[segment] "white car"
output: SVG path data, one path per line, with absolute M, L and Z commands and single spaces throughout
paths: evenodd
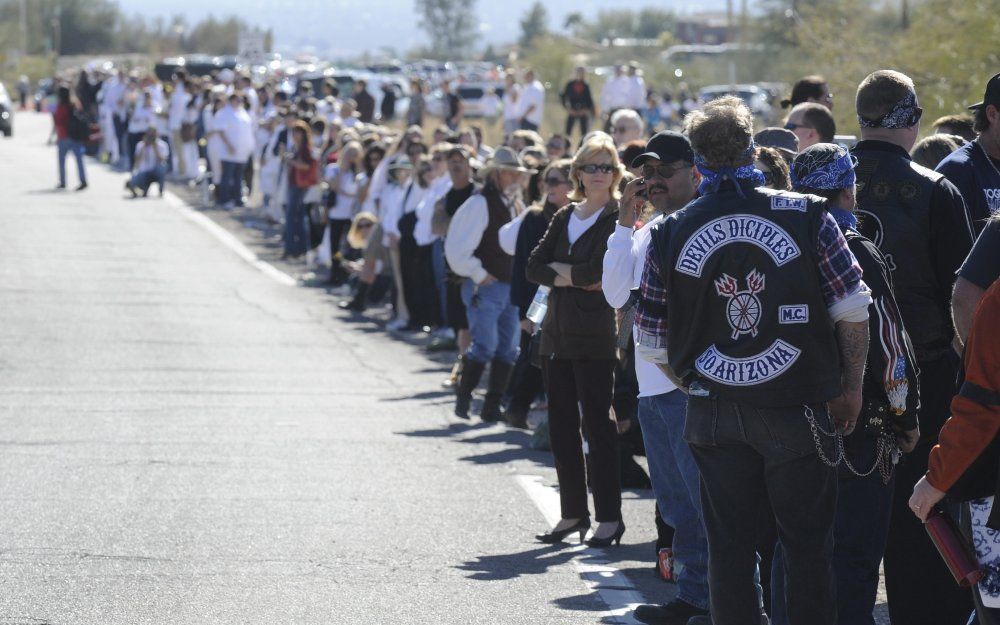
M 733 95 L 739 97 L 756 117 L 766 120 L 770 120 L 772 116 L 772 107 L 769 101 L 769 96 L 768 92 L 753 84 L 737 84 L 735 85 L 716 85 L 705 87 L 698 92 L 698 102 L 703 105 L 712 100 L 728 95 Z

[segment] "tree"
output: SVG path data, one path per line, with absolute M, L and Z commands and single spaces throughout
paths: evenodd
M 548 33 L 548 14 L 542 2 L 536 1 L 532 7 L 528 10 L 520 21 L 521 28 L 522 32 L 520 40 L 520 45 L 525 48 L 531 48 L 537 38 Z
M 427 32 L 431 42 L 431 49 L 436 56 L 443 58 L 462 58 L 469 54 L 476 40 L 478 22 L 475 11 L 475 0 L 415 0 L 415 8 L 419 17 L 419 26 Z
M 567 14 L 564 20 L 563 25 L 565 29 L 575 33 L 585 22 L 583 15 L 579 12 L 572 12 Z

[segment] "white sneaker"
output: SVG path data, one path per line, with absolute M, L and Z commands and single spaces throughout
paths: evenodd
M 409 324 L 409 320 L 405 318 L 398 318 L 391 321 L 386 325 L 386 329 L 390 331 L 397 331 L 403 328 Z

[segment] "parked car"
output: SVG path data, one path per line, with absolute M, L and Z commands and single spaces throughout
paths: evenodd
M 489 88 L 493 88 L 498 100 L 502 100 L 505 85 L 502 83 L 474 82 L 457 84 L 453 89 L 462 101 L 464 110 L 463 117 L 472 118 L 482 117 L 486 115 L 485 96 Z M 440 89 L 436 89 L 428 96 L 427 107 L 428 114 L 436 117 L 443 118 L 445 114 L 444 94 Z M 502 109 L 499 104 L 495 110 L 498 115 Z
M 705 87 L 698 92 L 698 101 L 702 104 L 727 95 L 733 95 L 739 97 L 756 117 L 767 122 L 772 121 L 774 110 L 769 102 L 770 97 L 768 92 L 753 84 L 737 84 L 735 85 L 716 85 Z
M 206 76 L 225 69 L 235 70 L 237 66 L 236 58 L 232 56 L 214 56 L 196 54 L 187 56 L 166 58 L 155 65 L 154 72 L 157 78 L 162 81 L 170 81 L 175 72 L 179 69 L 184 69 L 189 76 Z
M 6 137 L 12 136 L 13 128 L 14 106 L 4 85 L 0 82 L 0 131 Z

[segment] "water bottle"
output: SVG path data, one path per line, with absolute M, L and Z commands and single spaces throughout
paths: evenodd
M 526 317 L 536 325 L 540 325 L 545 316 L 547 309 L 547 302 L 550 290 L 549 286 L 540 286 L 537 291 L 528 310 Z

